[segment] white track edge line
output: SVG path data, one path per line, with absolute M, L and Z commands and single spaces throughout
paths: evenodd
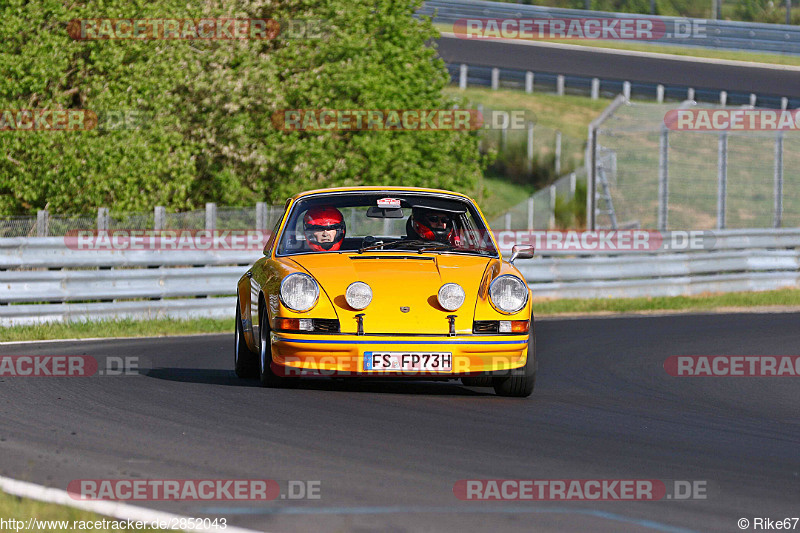
M 0 490 L 12 495 L 49 503 L 66 506 L 92 512 L 122 521 L 127 520 L 147 522 L 179 520 L 191 518 L 181 515 L 148 509 L 114 501 L 90 501 L 76 500 L 70 497 L 66 491 L 0 476 Z M 227 533 L 259 533 L 258 531 L 232 526 L 228 526 L 223 530 Z M 221 532 L 221 528 L 197 528 L 193 529 L 184 529 L 181 531 L 206 532 Z

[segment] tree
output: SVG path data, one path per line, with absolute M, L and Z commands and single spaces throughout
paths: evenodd
M 280 109 L 434 109 L 452 106 L 441 94 L 449 79 L 443 63 L 426 43 L 437 35 L 429 20 L 411 18 L 419 3 L 415 0 L 365 2 L 280 0 L 267 5 L 253 0 L 207 1 L 193 7 L 176 0 L 112 0 L 80 2 L 68 10 L 59 0 L 13 0 L 0 10 L 4 23 L 0 28 L 0 109 L 53 109 L 132 110 L 145 116 L 141 129 L 102 130 L 80 132 L 0 132 L 0 214 L 28 213 L 47 206 L 54 212 L 87 212 L 103 204 L 117 211 L 150 210 L 154 204 L 186 209 L 211 201 L 230 205 L 264 201 L 277 202 L 302 189 L 345 184 L 400 184 L 433 186 L 468 191 L 475 187 L 483 165 L 475 132 L 282 132 L 269 121 L 273 112 Z M 287 38 L 286 34 L 274 40 L 147 40 L 72 40 L 67 33 L 67 20 L 87 18 L 160 18 L 261 18 L 323 21 L 321 38 Z

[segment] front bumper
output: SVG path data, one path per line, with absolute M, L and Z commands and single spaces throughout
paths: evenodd
M 482 375 L 486 373 L 500 373 L 525 366 L 527 359 L 528 335 L 496 335 L 430 336 L 328 335 L 271 332 L 273 369 L 277 375 L 290 376 L 319 375 L 328 376 L 362 376 L 413 377 L 418 376 L 448 378 Z M 452 354 L 452 368 L 447 371 L 418 370 L 410 371 L 365 370 L 364 353 L 377 351 L 385 352 L 430 353 L 448 352 Z

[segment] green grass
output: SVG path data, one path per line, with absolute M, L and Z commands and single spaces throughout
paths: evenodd
M 511 207 L 533 194 L 535 191 L 534 187 L 530 185 L 519 184 L 509 181 L 502 177 L 488 175 L 483 177 L 476 200 L 486 218 L 490 220 L 501 215 Z
M 709 48 L 698 48 L 674 45 L 652 44 L 641 42 L 601 40 L 559 40 L 538 39 L 534 42 L 545 42 L 567 44 L 585 47 L 635 51 L 668 54 L 682 56 L 765 63 L 781 65 L 800 66 L 800 56 L 773 53 L 724 50 Z M 452 25 L 437 23 L 436 26 L 439 31 L 452 33 L 453 29 Z
M 588 133 L 588 125 L 609 105 L 610 100 L 603 98 L 593 100 L 589 97 L 570 95 L 559 96 L 554 94 L 540 93 L 527 94 L 523 91 L 507 89 L 469 88 L 462 90 L 457 87 L 451 86 L 444 89 L 445 94 L 463 97 L 474 105 L 479 104 L 498 110 L 524 110 L 533 115 L 535 124 L 559 130 L 566 136 L 585 140 Z
M 622 313 L 668 310 L 690 311 L 694 310 L 743 309 L 754 307 L 800 306 L 800 289 L 783 289 L 773 291 L 732 293 L 689 296 L 618 299 L 581 299 L 535 300 L 534 307 L 536 316 L 549 316 L 561 314 Z
M 73 521 L 91 522 L 102 521 L 104 517 L 94 513 L 67 507 L 14 496 L 0 491 L 0 518 L 7 520 L 12 519 L 25 522 L 25 526 L 18 531 L 34 531 L 48 533 L 71 531 L 77 531 L 80 529 L 73 529 Z M 27 521 L 31 518 L 48 521 L 70 521 L 68 528 L 48 527 L 40 524 L 39 528 L 27 530 Z M 119 532 L 125 529 L 116 529 L 110 528 L 93 528 L 92 531 L 105 532 L 110 531 Z M 162 531 L 148 528 L 135 531 Z M 105 518 L 109 526 L 111 519 Z M 6 531 L 15 529 L 6 527 Z
M 185 320 L 169 319 L 148 320 L 140 321 L 131 319 L 43 324 L 0 328 L 0 341 L 41 340 L 77 338 L 104 337 L 155 337 L 169 335 L 177 335 L 203 333 L 233 332 L 233 316 L 229 319 L 198 318 Z

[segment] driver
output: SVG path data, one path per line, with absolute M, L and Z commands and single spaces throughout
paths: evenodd
M 308 244 L 311 249 L 315 251 L 335 251 L 339 250 L 345 235 L 346 229 L 343 215 L 338 209 L 332 206 L 322 206 L 309 209 L 306 213 L 303 218 L 304 233 Z
M 409 238 L 433 241 L 449 244 L 457 244 L 458 239 L 455 234 L 453 221 L 451 215 L 436 209 L 413 206 L 412 212 L 407 229 Z

